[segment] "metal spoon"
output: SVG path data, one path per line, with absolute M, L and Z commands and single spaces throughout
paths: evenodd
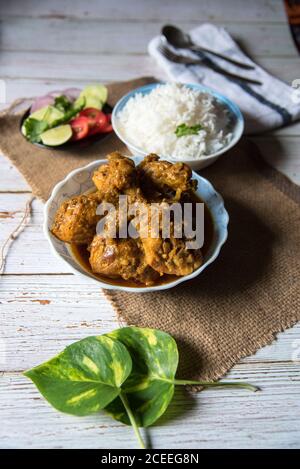
M 254 69 L 255 67 L 249 64 L 243 63 L 214 51 L 194 44 L 190 36 L 186 33 L 180 29 L 174 26 L 170 25 L 165 25 L 162 29 L 162 34 L 167 40 L 171 45 L 177 48 L 186 48 L 195 51 L 208 53 L 225 60 L 235 65 L 245 69 Z

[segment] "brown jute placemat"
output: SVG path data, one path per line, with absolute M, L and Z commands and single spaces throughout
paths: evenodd
M 300 237 L 299 223 L 300 217 L 300 189 L 266 164 L 253 143 L 244 140 L 228 154 L 200 174 L 210 180 L 218 191 L 223 195 L 230 218 L 228 239 L 216 261 L 194 280 L 163 292 L 139 294 L 111 291 L 105 291 L 119 316 L 129 324 L 159 328 L 172 334 L 177 340 L 181 353 L 180 374 L 191 378 L 216 379 L 225 374 L 240 358 L 254 353 L 261 347 L 270 343 L 277 333 L 291 326 L 300 319 L 299 257 Z M 19 117 L 8 114 L 0 116 L 0 148 L 27 178 L 35 194 L 44 199 L 48 198 L 51 188 L 71 170 L 84 165 L 95 158 L 104 157 L 107 152 L 122 147 L 115 137 L 83 154 L 79 154 L 42 150 L 27 143 L 19 133 Z M 110 92 L 115 99 L 128 90 L 148 81 L 144 80 L 111 85 Z

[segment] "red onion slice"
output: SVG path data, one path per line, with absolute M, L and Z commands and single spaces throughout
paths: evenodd
M 68 88 L 63 91 L 63 94 L 67 96 L 70 100 L 74 100 L 78 98 L 81 91 L 80 89 L 76 88 Z
M 32 105 L 30 110 L 30 114 L 46 106 L 54 104 L 54 98 L 50 96 L 46 95 L 47 96 L 43 96 L 36 99 Z
M 50 92 L 46 95 L 36 98 L 36 99 L 32 105 L 30 110 L 30 114 L 40 109 L 49 105 L 53 105 L 55 101 L 55 100 L 58 96 L 65 95 L 69 100 L 73 102 L 76 98 L 77 99 L 81 91 L 80 89 L 76 88 L 67 88 L 69 89 L 61 90 L 55 90 Z

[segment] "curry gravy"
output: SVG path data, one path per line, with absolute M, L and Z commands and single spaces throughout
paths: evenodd
M 131 280 L 125 280 L 121 278 L 110 278 L 92 271 L 89 261 L 89 252 L 86 245 L 82 245 L 70 244 L 70 251 L 79 264 L 94 277 L 97 278 L 103 282 L 111 285 L 141 288 L 145 287 L 145 285 L 139 282 Z M 214 223 L 210 212 L 205 203 L 204 208 L 204 244 L 201 249 L 204 259 L 208 252 L 212 242 L 214 233 Z M 154 285 L 160 285 L 169 283 L 175 280 L 178 276 L 165 274 L 164 273 Z M 199 197 L 195 195 L 192 201 L 194 203 L 204 202 Z

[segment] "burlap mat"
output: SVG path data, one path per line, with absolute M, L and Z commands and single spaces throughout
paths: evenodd
M 240 358 L 253 353 L 259 348 L 271 342 L 277 333 L 289 327 L 300 319 L 299 256 L 300 237 L 299 224 L 300 215 L 299 204 L 299 188 L 265 164 L 256 147 L 250 141 L 242 141 L 237 147 L 214 165 L 202 172 L 223 196 L 230 216 L 229 237 L 217 260 L 193 281 L 163 292 L 140 294 L 105 291 L 120 317 L 130 324 L 159 328 L 169 332 L 176 338 L 181 351 L 180 374 L 191 378 L 216 379 L 225 374 Z M 3 153 L 10 158 L 30 183 L 35 194 L 44 199 L 48 197 L 52 186 L 70 171 L 121 146 L 115 137 L 108 139 L 105 143 L 78 154 L 45 150 L 33 146 L 25 141 L 19 132 L 19 116 L 8 114 L 0 116 L 0 146 Z M 110 85 L 111 105 L 124 92 L 150 80 L 144 79 L 140 81 Z

